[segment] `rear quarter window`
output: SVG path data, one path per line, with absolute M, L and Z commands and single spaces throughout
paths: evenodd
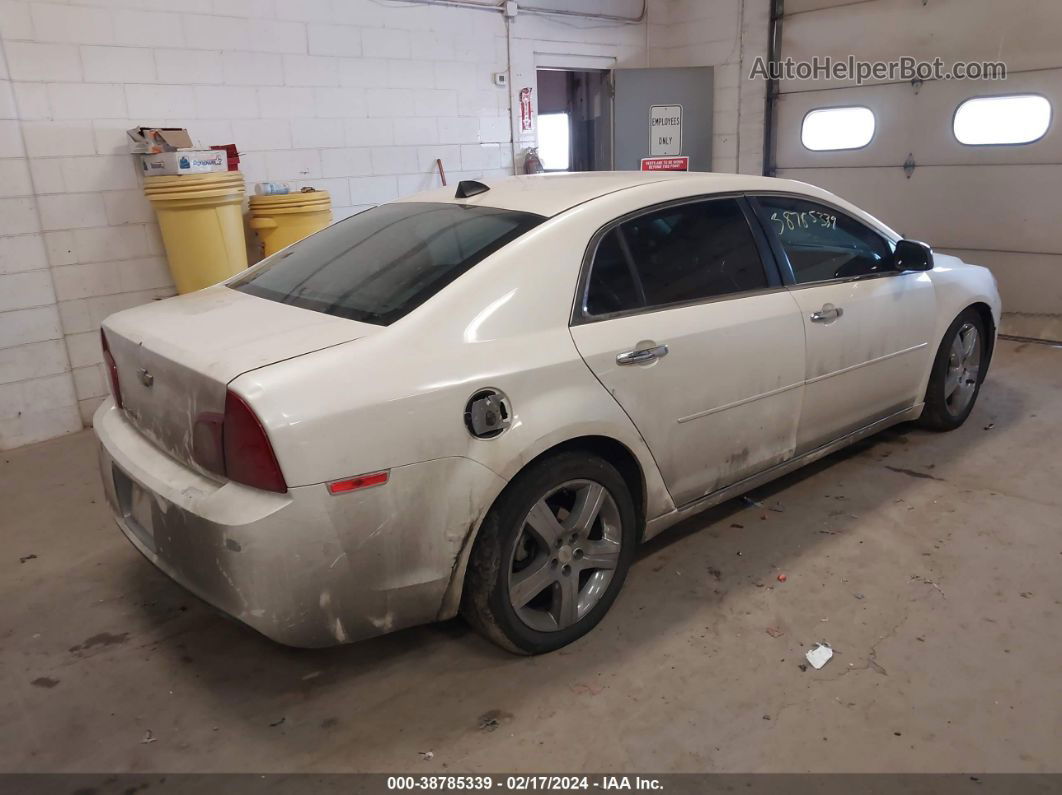
M 260 297 L 324 313 L 385 326 L 408 314 L 486 257 L 546 220 L 542 216 L 509 210 L 443 203 L 399 202 L 375 207 L 331 226 L 267 258 L 247 274 L 228 284 L 231 288 Z

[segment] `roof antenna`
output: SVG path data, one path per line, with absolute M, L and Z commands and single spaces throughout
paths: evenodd
M 455 194 L 455 198 L 462 199 L 468 198 L 486 192 L 491 188 L 485 184 L 475 180 L 460 180 Z

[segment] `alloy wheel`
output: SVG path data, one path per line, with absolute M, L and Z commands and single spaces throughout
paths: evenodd
M 949 412 L 954 416 L 961 415 L 969 405 L 973 398 L 980 377 L 981 351 L 980 335 L 975 325 L 967 322 L 960 327 L 954 338 L 950 349 L 944 385 L 944 399 Z

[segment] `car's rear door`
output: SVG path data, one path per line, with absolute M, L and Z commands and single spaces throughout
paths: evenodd
M 835 207 L 792 196 L 764 195 L 750 198 L 774 247 L 785 278 L 801 311 L 806 339 L 806 383 L 796 452 L 800 454 L 915 404 L 921 397 L 918 392 L 934 352 L 931 341 L 936 321 L 935 297 L 931 278 L 924 272 L 897 272 L 892 265 L 892 245 L 881 234 Z
M 749 215 L 743 197 L 687 199 L 639 211 L 602 228 L 591 244 L 570 332 L 588 366 L 629 415 L 647 443 L 676 504 L 681 506 L 794 455 L 804 376 L 804 335 L 799 309 L 777 274 L 763 232 Z

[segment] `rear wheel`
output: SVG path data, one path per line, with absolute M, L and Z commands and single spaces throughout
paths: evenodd
M 595 455 L 568 451 L 538 462 L 515 478 L 487 515 L 470 558 L 461 611 L 468 621 L 491 640 L 514 652 L 532 654 L 552 651 L 577 639 L 598 624 L 613 602 L 629 569 L 637 539 L 635 509 L 625 481 L 613 466 Z
M 985 324 L 979 312 L 969 307 L 957 317 L 943 337 L 935 359 L 925 399 L 925 408 L 919 421 L 923 426 L 937 430 L 953 430 L 963 424 L 973 409 L 984 375 L 984 369 L 987 363 L 987 341 Z

